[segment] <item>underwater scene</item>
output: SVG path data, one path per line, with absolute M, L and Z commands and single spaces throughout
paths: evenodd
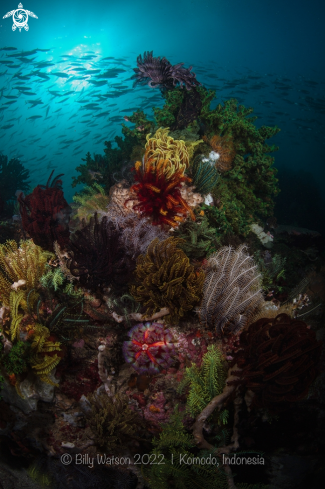
M 0 489 L 322 489 L 324 482 L 325 425 L 324 418 L 325 188 L 325 29 L 325 4 L 321 1 L 166 0 L 162 3 L 101 0 L 45 3 L 38 0 L 2 0 L 0 15 Z

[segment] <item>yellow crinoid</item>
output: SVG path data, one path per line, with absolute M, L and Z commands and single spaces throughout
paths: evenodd
M 180 170 L 184 173 L 189 164 L 189 154 L 185 142 L 181 140 L 174 140 L 172 137 L 168 136 L 169 128 L 159 128 L 152 138 L 150 133 L 146 136 L 147 142 L 145 146 L 145 152 L 144 161 L 145 165 L 149 160 L 155 164 L 162 160 L 168 160 L 169 164 L 165 168 L 164 172 L 167 179 L 168 179 L 176 172 Z

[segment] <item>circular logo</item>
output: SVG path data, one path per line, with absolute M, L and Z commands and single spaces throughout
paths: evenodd
M 60 458 L 61 462 L 63 465 L 67 465 L 71 464 L 72 460 L 72 456 L 68 453 L 64 453 L 66 454 L 62 454 Z
M 28 16 L 27 12 L 23 9 L 17 9 L 14 13 L 13 17 L 13 21 L 15 25 L 19 28 L 21 28 L 25 26 L 27 24 L 28 20 Z

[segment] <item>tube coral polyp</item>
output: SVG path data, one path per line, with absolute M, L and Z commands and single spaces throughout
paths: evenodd
M 176 228 L 178 222 L 183 221 L 187 214 L 189 213 L 193 221 L 195 217 L 191 209 L 181 195 L 181 184 L 192 180 L 184 174 L 182 169 L 175 171 L 172 175 L 168 177 L 165 170 L 170 166 L 170 161 L 162 159 L 157 162 L 150 159 L 143 166 L 140 162 L 136 162 L 134 169 L 136 176 L 135 178 L 138 183 L 132 186 L 132 191 L 135 192 L 138 202 L 132 207 L 143 215 L 152 217 L 154 225 L 165 224 Z
M 153 323 L 148 322 L 135 325 L 128 333 L 131 340 L 123 343 L 123 351 L 124 357 L 127 363 L 132 364 L 133 368 L 139 373 L 144 373 L 155 374 L 159 373 L 160 369 L 167 369 L 173 362 L 173 357 L 175 353 L 175 348 L 172 342 L 173 338 L 169 330 L 164 328 L 164 326 L 158 323 Z

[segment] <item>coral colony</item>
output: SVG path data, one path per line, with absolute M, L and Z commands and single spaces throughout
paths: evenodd
M 19 161 L 0 155 L 0 414 L 0 435 L 14 456 L 25 458 L 30 478 L 53 488 L 90 487 L 165 489 L 265 487 L 270 473 L 262 467 L 258 474 L 232 467 L 237 454 L 252 450 L 265 455 L 253 458 L 262 466 L 273 457 L 266 440 L 272 439 L 272 447 L 289 455 L 309 434 L 303 427 L 307 418 L 311 424 L 321 398 L 322 325 L 321 290 L 308 284 L 316 283 L 324 266 L 324 238 L 307 230 L 276 232 L 277 224 L 273 216 L 274 198 L 280 192 L 271 154 L 277 147 L 266 142 L 280 131 L 277 127 L 255 127 L 251 110 L 231 99 L 210 109 L 215 92 L 200 85 L 191 69 L 146 52 L 138 57 L 134 81 L 158 89 L 165 102 L 164 108 L 154 108 L 152 120 L 140 109 L 124 118 L 123 138 L 115 137 L 116 149 L 106 140 L 104 155 L 85 156 L 72 185 L 83 184 L 70 207 L 63 195 L 61 174 L 29 191 L 28 172 Z M 67 453 L 93 463 L 64 466 L 58 460 Z M 284 442 L 277 442 L 277 432 L 286 433 L 289 408 L 296 425 Z M 163 460 L 162 464 L 148 464 L 149 459 Z

